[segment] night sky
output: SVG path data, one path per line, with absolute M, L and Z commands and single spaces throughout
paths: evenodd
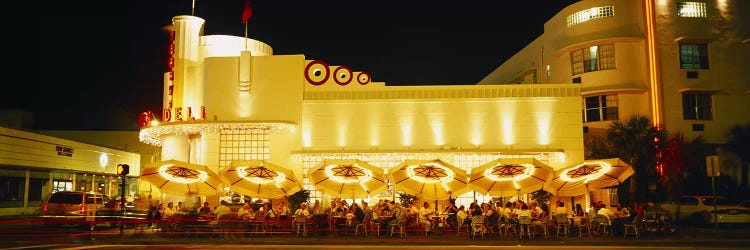
M 191 0 L 61 1 L 3 1 L 3 45 L 6 64 L 0 109 L 23 109 L 34 113 L 34 129 L 77 130 L 137 130 L 138 113 L 150 109 L 159 115 L 162 101 L 162 75 L 166 70 L 168 34 L 162 27 L 171 23 L 172 16 L 191 14 Z M 515 1 L 485 0 L 441 1 L 410 0 L 348 1 L 334 0 L 309 1 L 251 0 L 253 14 L 249 21 L 249 37 L 269 44 L 277 55 L 290 54 L 304 54 L 307 59 L 321 59 L 332 65 L 346 65 L 357 71 L 368 71 L 373 80 L 391 85 L 474 84 L 542 33 L 544 22 L 576 0 L 537 0 Z M 245 36 L 240 14 L 245 0 L 195 0 L 195 15 L 206 20 L 204 34 Z

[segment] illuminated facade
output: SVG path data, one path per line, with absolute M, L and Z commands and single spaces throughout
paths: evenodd
M 723 143 L 728 129 L 733 126 L 747 124 L 750 119 L 750 30 L 750 3 L 742 0 L 584 0 L 568 6 L 545 23 L 544 33 L 480 81 L 479 85 L 506 84 L 568 84 L 580 86 L 583 99 L 583 114 L 584 136 L 602 134 L 613 120 L 624 120 L 634 115 L 645 115 L 671 133 L 682 132 L 688 140 L 701 136 L 709 143 Z
M 735 125 L 747 125 L 750 120 L 750 2 L 742 0 L 613 0 L 584 0 L 568 6 L 545 23 L 544 33 L 480 81 L 479 85 L 506 84 L 531 84 L 566 83 L 580 86 L 583 102 L 582 114 L 584 137 L 603 135 L 613 120 L 625 120 L 635 115 L 644 115 L 671 133 L 682 133 L 687 141 L 701 136 L 708 144 L 721 144 L 725 142 L 728 130 Z M 716 150 L 722 160 L 721 175 L 730 176 L 738 183 L 742 183 L 742 167 L 738 157 L 721 150 Z
M 533 158 L 557 170 L 583 162 L 583 134 L 581 130 L 581 93 L 578 85 L 563 84 L 500 86 L 387 86 L 382 82 L 374 82 L 368 73 L 337 65 L 328 65 L 325 61 L 306 58 L 302 55 L 274 55 L 270 46 L 256 40 L 224 35 L 202 35 L 204 19 L 193 16 L 178 16 L 173 18 L 173 40 L 169 47 L 171 70 L 164 75 L 164 109 L 160 123 L 143 127 L 139 134 L 142 142 L 161 147 L 161 159 L 183 161 L 207 166 L 218 173 L 231 166 L 233 162 L 262 160 L 291 169 L 308 189 L 314 189 L 309 177 L 310 171 L 326 160 L 362 161 L 387 171 L 409 160 L 440 160 L 469 173 L 471 169 L 500 158 Z

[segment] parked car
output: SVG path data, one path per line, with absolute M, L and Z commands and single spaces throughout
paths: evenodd
M 92 192 L 70 191 L 55 192 L 42 207 L 42 218 L 46 226 L 55 226 L 72 224 L 75 225 L 91 225 L 91 223 L 97 223 L 106 222 L 96 216 L 106 212 L 105 205 L 105 200 L 103 194 Z M 95 210 L 93 218 L 93 221 L 87 221 L 87 214 L 91 208 Z
M 675 203 L 663 204 L 661 207 L 672 215 L 673 218 L 697 224 L 714 223 L 714 218 L 713 214 L 714 208 L 714 197 L 709 195 L 686 195 L 681 197 L 679 201 Z M 729 223 L 750 223 L 750 208 L 743 206 L 724 197 L 717 196 L 716 205 L 717 217 L 715 221 L 722 224 Z

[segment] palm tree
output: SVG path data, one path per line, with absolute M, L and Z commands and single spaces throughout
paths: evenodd
M 748 178 L 750 155 L 750 124 L 746 125 L 737 125 L 730 128 L 727 134 L 727 141 L 724 147 L 729 151 L 740 157 L 742 164 L 742 169 L 741 188 L 748 188 Z
M 649 118 L 642 116 L 634 116 L 625 121 L 614 121 L 607 131 L 607 141 L 612 147 L 612 151 L 620 158 L 633 166 L 635 173 L 630 179 L 630 201 L 645 201 L 647 188 L 649 183 L 656 181 L 658 177 L 656 169 L 657 157 L 657 153 L 660 149 L 664 149 L 666 145 L 666 133 L 663 129 L 653 126 Z

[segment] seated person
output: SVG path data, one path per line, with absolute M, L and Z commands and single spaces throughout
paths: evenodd
M 253 217 L 255 212 L 252 208 L 250 202 L 245 202 L 245 203 L 238 211 L 238 218 L 243 219 L 249 219 Z
M 295 214 L 295 220 L 297 220 L 297 218 L 310 218 L 310 214 L 308 209 L 307 207 L 307 203 L 303 202 L 304 203 L 301 203 L 299 208 L 295 211 L 294 216 Z
M 235 215 L 231 210 L 228 205 L 228 202 L 222 200 L 220 203 L 221 205 L 217 208 L 215 210 L 216 219 L 211 222 L 212 224 L 216 224 L 217 223 L 221 220 L 225 220 L 230 219 L 233 217 L 237 218 L 236 217 L 236 213 Z
M 213 217 L 214 214 L 213 213 L 209 205 L 209 202 L 204 202 L 202 207 L 199 208 L 198 215 L 200 217 Z

